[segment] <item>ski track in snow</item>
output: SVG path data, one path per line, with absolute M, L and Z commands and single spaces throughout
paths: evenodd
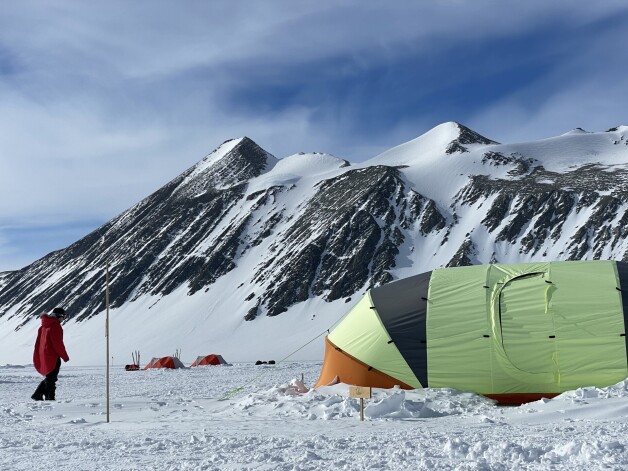
M 111 369 L 111 423 L 106 424 L 105 368 L 61 366 L 56 402 L 36 402 L 29 399 L 41 377 L 30 367 L 0 367 L 0 470 L 58 469 L 107 470 L 322 470 L 393 470 L 422 469 L 491 470 L 536 469 L 559 470 L 624 469 L 628 468 L 628 382 L 602 389 L 585 388 L 563 394 L 557 398 L 514 407 L 500 407 L 477 395 L 454 390 L 374 390 L 374 398 L 366 400 L 365 421 L 359 422 L 359 401 L 348 397 L 348 386 L 341 384 L 298 394 L 302 373 L 307 386 L 316 382 L 321 363 L 287 363 L 272 367 L 237 364 L 233 366 L 126 372 L 119 365 Z M 218 400 L 242 387 L 226 400 Z

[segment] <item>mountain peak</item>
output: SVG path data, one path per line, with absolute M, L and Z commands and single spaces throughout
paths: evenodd
M 607 130 L 606 132 L 624 132 L 628 131 L 628 126 L 626 125 L 621 125 L 614 127 Z
M 590 132 L 583 129 L 584 128 L 578 127 L 577 127 L 563 134 L 562 135 L 562 136 L 577 135 L 586 134 L 590 134 Z
M 192 186 L 195 193 L 199 184 L 203 187 L 223 188 L 237 185 L 268 171 L 276 165 L 277 159 L 248 137 L 226 140 L 221 145 L 190 169 L 182 182 L 179 186 L 179 190 L 185 189 L 187 195 Z
M 449 121 L 436 126 L 417 138 L 416 140 L 426 141 L 430 141 L 437 146 L 446 145 L 445 153 L 450 154 L 457 152 L 468 152 L 467 145 L 478 144 L 483 145 L 498 144 L 498 142 L 491 140 L 472 130 L 464 125 L 454 121 Z
M 489 139 L 461 124 L 454 122 L 444 123 L 456 129 L 457 133 L 457 137 L 451 141 L 446 150 L 447 155 L 457 152 L 468 152 L 466 145 L 479 144 L 483 145 L 498 144 L 497 142 Z
M 469 152 L 466 146 L 475 144 L 484 145 L 498 144 L 463 125 L 453 121 L 437 125 L 415 139 L 401 144 L 380 154 L 366 162 L 370 164 L 397 165 L 404 165 L 429 164 L 429 162 L 442 159 L 443 153 L 450 154 L 458 152 Z

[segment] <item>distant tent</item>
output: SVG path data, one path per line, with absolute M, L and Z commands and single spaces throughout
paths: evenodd
M 160 358 L 152 358 L 150 362 L 146 365 L 144 369 L 157 368 L 165 368 L 172 369 L 185 368 L 184 364 L 178 358 L 171 356 L 168 356 Z
M 228 364 L 221 355 L 213 354 L 202 356 L 198 356 L 196 360 L 192 363 L 191 367 L 201 366 L 208 365 L 228 365 Z
M 505 403 L 520 403 L 556 395 L 568 390 L 586 386 L 604 387 L 625 379 L 628 374 L 627 356 L 628 340 L 628 263 L 609 261 L 566 261 L 514 264 L 496 264 L 440 269 L 403 279 L 369 290 L 363 298 L 327 336 L 325 357 L 316 387 L 339 382 L 356 385 L 389 388 L 398 385 L 402 388 L 454 388 L 473 391 Z

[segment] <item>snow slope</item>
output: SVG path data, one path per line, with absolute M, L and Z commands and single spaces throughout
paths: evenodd
M 516 407 L 498 407 L 482 397 L 456 390 L 374 390 L 373 398 L 365 401 L 365 422 L 359 422 L 359 400 L 348 398 L 348 386 L 341 384 L 299 394 L 302 374 L 306 386 L 315 382 L 321 363 L 282 363 L 273 367 L 239 363 L 231 367 L 201 367 L 189 369 L 125 372 L 119 364 L 112 367 L 111 422 L 107 424 L 103 368 L 75 367 L 63 364 L 57 390 L 58 402 L 35 402 L 28 399 L 41 377 L 30 367 L 0 367 L 0 469 L 111 470 L 365 470 L 449 469 L 464 470 L 563 470 L 626 469 L 628 462 L 628 381 L 603 389 L 586 388 L 568 392 L 556 398 Z
M 564 172 L 586 164 L 597 163 L 608 166 L 624 166 L 628 164 L 628 153 L 626 145 L 628 141 L 628 126 L 619 126 L 613 131 L 591 133 L 580 130 L 569 132 L 559 136 L 533 142 L 512 144 L 501 144 L 494 142 L 465 145 L 466 152 L 446 152 L 448 145 L 457 139 L 460 133 L 460 124 L 449 122 L 440 125 L 415 139 L 395 147 L 363 163 L 364 166 L 377 165 L 404 166 L 403 173 L 417 191 L 422 194 L 445 204 L 452 201 L 459 190 L 467 181 L 469 176 L 487 173 L 482 157 L 488 152 L 496 153 L 506 156 L 513 154 L 533 160 L 534 165 L 542 165 L 546 170 L 554 172 Z M 512 168 L 507 165 L 491 168 L 491 178 L 504 178 Z
M 282 358 L 296 351 L 293 360 L 322 360 L 325 334 L 372 286 L 444 266 L 499 262 L 504 263 L 575 259 L 628 259 L 628 127 L 623 126 L 604 132 L 590 133 L 578 130 L 533 143 L 499 144 L 452 121 L 357 165 L 325 153 L 303 153 L 277 159 L 246 137 L 228 141 L 198 163 L 135 206 L 66 249 L 55 252 L 18 272 L 0 273 L 0 360 L 21 365 L 29 361 L 41 311 L 62 303 L 74 317 L 64 324 L 68 349 L 74 365 L 104 364 L 104 265 L 109 262 L 112 276 L 111 355 L 117 360 L 139 349 L 145 358 L 167 355 L 180 348 L 190 360 L 208 351 L 220 352 L 233 361 L 254 361 L 265 357 Z

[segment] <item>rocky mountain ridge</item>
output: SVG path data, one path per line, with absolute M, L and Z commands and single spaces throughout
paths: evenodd
M 108 262 L 111 272 L 111 308 L 126 308 L 143 299 L 151 299 L 151 308 L 166 298 L 211 293 L 219 279 L 235 289 L 228 304 L 216 305 L 222 316 L 235 316 L 243 322 L 277 316 L 312 298 L 351 303 L 354 295 L 397 278 L 443 266 L 558 259 L 609 258 L 628 261 L 628 186 L 628 127 L 622 126 L 600 133 L 573 132 L 536 143 L 501 145 L 457 123 L 445 123 L 414 140 L 366 162 L 352 164 L 327 154 L 299 154 L 279 160 L 248 138 L 227 141 L 197 164 L 125 212 L 67 248 L 52 253 L 18 271 L 0 273 L 0 320 L 17 319 L 17 330 L 45 309 L 63 304 L 78 323 L 103 313 L 103 268 Z

